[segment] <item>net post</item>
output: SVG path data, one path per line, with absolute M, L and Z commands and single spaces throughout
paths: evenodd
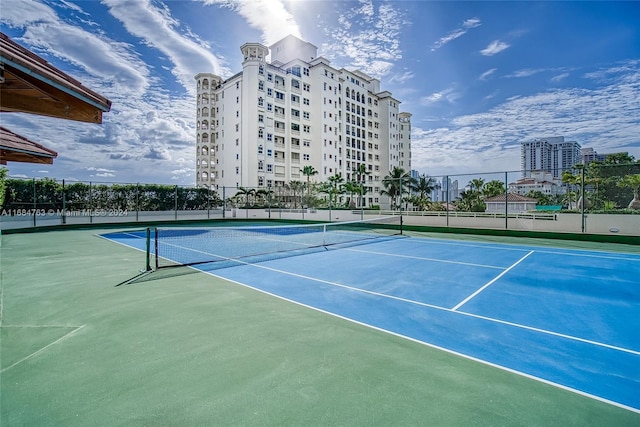
M 400 218 L 400 235 L 403 235 L 403 216 L 401 213 Z
M 158 227 L 154 228 L 154 239 L 155 259 L 155 270 L 158 270 L 159 266 L 158 246 Z
M 150 258 L 150 241 L 151 231 L 149 227 L 147 227 L 146 230 L 146 256 L 145 271 L 151 271 Z

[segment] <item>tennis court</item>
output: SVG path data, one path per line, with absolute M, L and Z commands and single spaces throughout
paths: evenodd
M 227 252 L 215 253 L 209 229 L 178 230 L 161 257 L 163 266 L 194 261 L 195 266 L 175 268 L 173 274 L 149 273 L 146 279 L 115 287 L 142 267 L 147 246 L 157 254 L 164 243 L 150 244 L 145 230 L 104 230 L 99 238 L 84 231 L 18 235 L 3 236 L 2 250 L 11 268 L 3 276 L 3 422 L 30 419 L 25 409 L 37 401 L 51 396 L 47 389 L 34 391 L 41 380 L 48 386 L 73 385 L 83 392 L 63 389 L 83 418 L 119 414 L 119 423 L 162 421 L 246 425 L 373 425 L 615 425 L 637 425 L 640 420 L 640 338 L 637 332 L 640 312 L 640 254 L 621 245 L 588 250 L 532 245 L 389 234 L 298 248 L 312 233 L 283 233 L 287 240 L 295 239 L 294 249 L 277 249 L 278 256 L 265 255 L 255 236 L 249 238 L 255 248 L 248 256 Z M 54 400 L 35 412 L 39 416 L 54 414 L 69 422 L 68 403 Z M 88 405 L 81 393 L 119 403 L 125 411 Z M 65 268 L 41 257 L 47 247 L 73 260 Z M 40 260 L 19 279 L 6 276 L 29 258 Z M 76 382 L 61 377 L 70 358 L 79 370 Z M 284 239 L 260 228 L 260 236 L 271 241 Z M 55 285 L 27 281 L 34 274 Z M 82 373 L 100 384 L 82 382 Z

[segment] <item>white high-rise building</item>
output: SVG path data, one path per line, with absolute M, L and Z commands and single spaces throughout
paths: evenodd
M 293 36 L 288 36 L 269 47 L 256 43 L 246 43 L 240 47 L 243 55 L 242 71 L 225 80 L 215 74 L 201 73 L 195 76 L 197 83 L 197 98 L 196 185 L 219 190 L 223 187 L 271 188 L 285 185 L 293 181 L 307 181 L 302 172 L 305 166 L 311 166 L 319 173 L 311 179 L 319 183 L 340 172 L 345 181 L 365 180 L 367 190 L 364 202 L 366 206 L 380 203 L 383 178 L 396 166 L 411 171 L 411 114 L 399 110 L 400 103 L 389 91 L 380 91 L 380 81 L 361 72 L 334 68 L 327 59 L 317 56 L 317 47 Z M 362 164 L 368 173 L 364 176 L 357 173 Z
M 521 170 L 523 177 L 531 177 L 533 172 L 540 171 L 548 172 L 555 178 L 560 178 L 564 170 L 569 170 L 581 161 L 581 147 L 576 141 L 565 141 L 565 137 L 559 137 L 540 138 L 521 143 Z

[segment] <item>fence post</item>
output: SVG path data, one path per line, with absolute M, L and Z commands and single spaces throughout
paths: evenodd
M 222 195 L 223 203 L 222 205 L 223 209 L 222 216 L 224 220 L 226 217 L 226 187 L 223 186 L 222 191 Z
M 93 223 L 93 208 L 92 189 L 92 183 L 90 180 L 89 185 L 89 213 L 90 223 Z
M 65 185 L 65 181 L 63 178 L 62 183 L 62 211 L 61 216 L 62 224 L 66 224 L 66 194 Z
M 505 230 L 508 230 L 508 172 L 505 172 L 505 179 L 504 183 L 505 195 Z
M 36 183 L 35 178 L 32 179 L 33 197 L 33 226 L 36 227 L 37 225 L 36 215 L 37 209 L 37 198 Z
M 446 176 L 444 177 L 446 185 L 445 184 L 446 190 L 445 202 L 446 222 L 446 227 L 449 227 L 449 179 L 448 175 L 444 175 Z
M 174 192 L 174 220 L 177 220 L 178 214 L 178 187 L 176 184 Z
M 140 221 L 139 220 L 140 201 L 140 196 L 139 185 L 139 181 L 136 185 L 136 222 Z
M 585 217 L 585 210 L 586 200 L 584 174 L 585 169 L 583 166 L 581 169 L 581 195 L 580 199 L 581 203 L 581 229 L 582 233 L 585 233 L 586 224 L 585 223 L 586 218 Z

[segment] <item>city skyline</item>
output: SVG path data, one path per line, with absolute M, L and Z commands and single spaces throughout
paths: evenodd
M 247 42 L 271 44 L 290 33 L 317 46 L 320 54 L 332 61 L 332 66 L 365 72 L 381 80 L 381 87 L 402 101 L 399 109 L 412 114 L 412 169 L 431 175 L 519 170 L 521 141 L 561 135 L 597 152 L 626 152 L 640 159 L 640 29 L 636 21 L 640 10 L 638 2 L 418 2 L 214 1 L 174 2 L 105 0 L 101 2 L 30 2 L 14 0 L 4 2 L 0 22 L 0 31 L 114 102 L 102 125 L 87 125 L 21 114 L 0 114 L 1 124 L 60 153 L 52 166 L 9 163 L 10 175 L 78 180 L 195 184 L 195 74 L 209 72 L 228 78 L 240 71 L 241 55 L 239 46 Z

